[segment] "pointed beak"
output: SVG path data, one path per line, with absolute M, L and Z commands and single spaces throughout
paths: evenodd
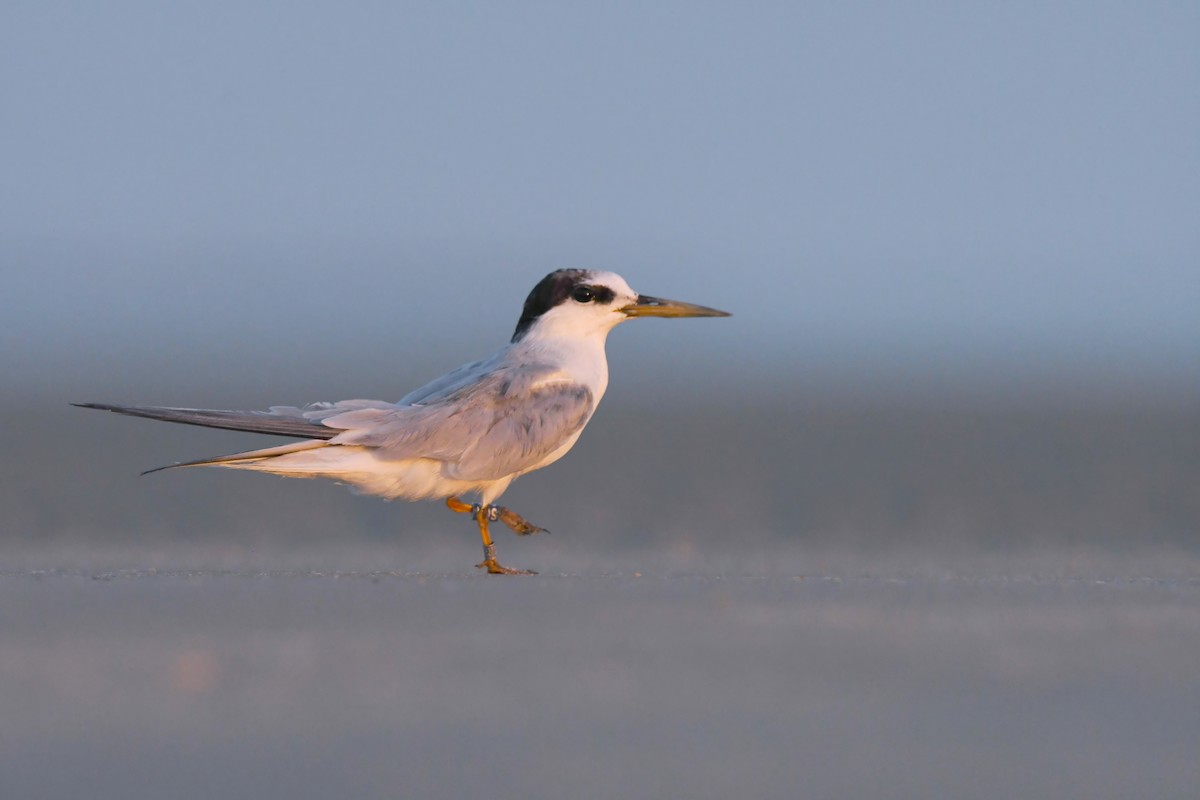
M 726 317 L 731 315 L 727 312 L 699 305 L 643 295 L 639 295 L 636 301 L 619 309 L 623 313 L 630 317 L 668 317 L 672 318 L 691 317 Z

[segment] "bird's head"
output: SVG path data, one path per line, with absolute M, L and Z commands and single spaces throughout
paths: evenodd
M 604 335 L 618 324 L 634 317 L 722 317 L 730 315 L 726 312 L 698 305 L 643 295 L 634 291 L 622 277 L 612 272 L 577 269 L 562 269 L 549 274 L 536 285 L 527 298 L 512 339 L 514 343 L 530 336 L 548 336 L 561 335 L 581 337 Z

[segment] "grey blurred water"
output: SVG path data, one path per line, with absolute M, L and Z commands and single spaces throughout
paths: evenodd
M 1115 403 L 1044 399 L 1021 403 L 907 401 L 893 396 L 835 400 L 791 392 L 784 403 L 746 395 L 726 405 L 665 401 L 653 407 L 618 390 L 601 408 L 572 453 L 552 467 L 517 480 L 503 501 L 555 534 L 544 540 L 514 543 L 541 557 L 556 548 L 585 559 L 626 547 L 687 547 L 701 552 L 732 545 L 740 552 L 768 552 L 781 543 L 831 544 L 868 551 L 934 544 L 949 551 L 999 550 L 1078 545 L 1118 551 L 1160 545 L 1200 549 L 1200 407 L 1190 397 Z M 285 547 L 304 542 L 394 541 L 397 570 L 422 547 L 449 541 L 461 543 L 463 555 L 443 568 L 456 568 L 475 555 L 471 527 L 436 503 L 393 503 L 358 497 L 329 482 L 291 480 L 225 471 L 183 470 L 138 477 L 140 471 L 163 464 L 266 445 L 267 437 L 191 428 L 72 408 L 65 400 L 117 399 L 74 389 L 80 396 L 13 400 L 0 461 L 0 537 L 8 547 L 62 542 L 99 546 L 132 542 L 148 549 L 178 541 Z M 256 408 L 296 399 L 289 394 L 214 405 Z

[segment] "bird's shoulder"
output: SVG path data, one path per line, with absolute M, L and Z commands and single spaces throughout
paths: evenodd
M 522 389 L 526 379 L 536 382 L 540 376 L 555 371 L 555 367 L 545 358 L 529 358 L 527 353 L 510 345 L 485 358 L 469 362 L 438 377 L 410 392 L 398 401 L 397 406 L 427 405 L 453 398 L 460 398 L 464 395 L 495 390 L 502 387 L 509 391 Z
M 547 391 L 568 390 L 582 385 L 568 371 L 550 361 L 520 361 L 509 359 L 474 363 L 448 374 L 427 389 L 419 390 L 404 398 L 399 405 L 431 406 L 445 404 L 467 406 L 482 402 L 493 404 L 510 404 Z

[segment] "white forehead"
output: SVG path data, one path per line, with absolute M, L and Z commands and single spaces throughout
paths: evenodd
M 637 293 L 629 285 L 624 278 L 614 272 L 599 270 L 588 270 L 588 282 L 594 285 L 602 285 L 612 289 L 617 296 L 636 297 Z

